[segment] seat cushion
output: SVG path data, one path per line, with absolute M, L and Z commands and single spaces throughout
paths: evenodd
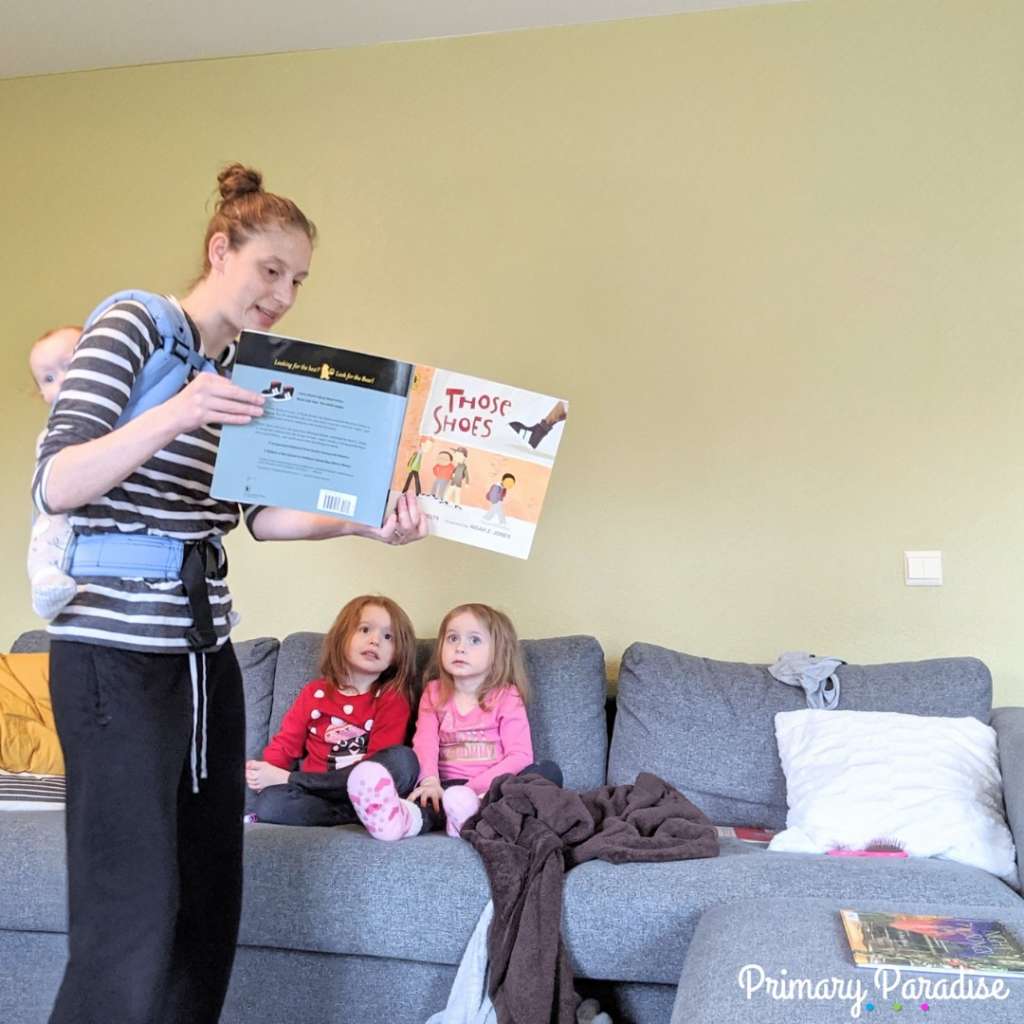
M 246 826 L 244 898 L 240 942 L 247 945 L 457 964 L 490 893 L 482 862 L 468 843 L 437 833 L 396 842 L 379 842 L 359 826 L 308 828 L 255 824 Z
M 1002 882 L 986 872 L 950 862 L 927 859 L 894 860 L 833 858 L 824 855 L 775 853 L 753 844 L 722 838 L 719 858 L 663 863 L 615 865 L 591 861 L 572 870 L 566 878 L 563 929 L 575 971 L 585 977 L 674 984 L 679 978 L 689 943 L 702 913 L 719 903 L 769 896 L 792 899 L 821 895 L 858 905 L 863 901 L 891 899 L 964 905 L 1022 907 L 1019 897 Z
M 906 967 L 899 972 L 885 971 L 880 978 L 872 969 L 855 968 L 838 911 L 842 908 L 971 917 L 1004 921 L 1017 936 L 1024 936 L 1024 910 L 1019 900 L 1014 907 L 1003 903 L 966 905 L 951 900 L 932 902 L 907 896 L 896 901 L 865 897 L 854 905 L 831 898 L 745 900 L 720 904 L 703 915 L 696 930 L 679 983 L 671 1024 L 727 1024 L 756 1021 L 760 1024 L 822 1024 L 826 1022 L 904 1019 L 968 1024 L 1019 1024 L 1024 1012 L 1024 978 L 1002 978 L 1009 998 L 950 999 L 932 996 L 925 1002 L 902 986 L 922 981 L 934 986 L 943 981 L 947 987 L 957 981 L 957 974 L 921 973 Z M 785 998 L 787 981 L 818 987 L 817 998 L 797 993 Z M 832 978 L 839 982 L 838 993 L 832 987 Z M 992 983 L 995 979 L 972 979 Z
M 647 644 L 632 644 L 623 655 L 618 684 L 617 710 L 609 760 L 609 783 L 632 783 L 640 770 L 649 771 L 674 784 L 717 824 L 786 827 L 786 789 L 775 739 L 774 714 L 807 707 L 804 692 L 775 680 L 764 665 L 715 661 Z M 987 724 L 991 707 L 991 675 L 983 663 L 974 658 L 954 658 L 868 666 L 845 665 L 839 669 L 841 709 L 953 717 L 972 716 Z

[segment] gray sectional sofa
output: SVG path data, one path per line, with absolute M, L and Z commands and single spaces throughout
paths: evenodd
M 374 841 L 361 828 L 302 829 L 254 823 L 246 827 L 245 895 L 238 956 L 223 1020 L 227 1024 L 266 1024 L 320 1018 L 339 1024 L 413 1024 L 444 1006 L 463 948 L 490 893 L 481 862 L 469 844 L 438 833 L 388 845 Z M 652 771 L 676 785 L 719 825 L 785 826 L 785 786 L 774 741 L 773 714 L 803 706 L 803 694 L 772 679 L 764 667 L 707 660 L 636 643 L 623 656 L 609 744 L 604 653 L 594 638 L 575 636 L 522 642 L 536 695 L 530 711 L 536 754 L 560 762 L 567 786 L 580 789 L 632 782 L 639 770 Z M 562 928 L 580 991 L 596 995 L 617 1022 L 668 1023 L 691 939 L 705 911 L 746 900 L 824 898 L 863 907 L 903 901 L 954 908 L 1004 908 L 1011 917 L 1022 909 L 1021 897 L 1002 881 L 977 869 L 939 860 L 887 861 L 779 853 L 725 838 L 718 858 L 680 862 L 620 865 L 589 861 L 566 874 Z M 9 811 L 0 818 L 0 1021 L 34 1024 L 45 1021 L 64 963 L 66 925 L 62 813 Z M 840 669 L 843 708 L 937 715 L 974 715 L 998 729 L 1009 823 L 1019 843 L 1024 840 L 1024 709 L 991 710 L 991 679 L 985 666 L 972 658 Z M 283 640 L 259 639 L 236 644 L 246 683 L 249 756 L 257 755 L 304 682 L 314 675 L 321 635 L 301 632 Z M 714 998 L 688 1011 L 683 989 L 674 1020 L 714 1020 Z M 13 650 L 38 650 L 45 646 L 45 633 L 20 636 Z M 741 952 L 747 931 L 738 928 L 729 947 Z

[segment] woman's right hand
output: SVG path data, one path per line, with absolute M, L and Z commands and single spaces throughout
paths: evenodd
M 178 427 L 177 433 L 188 433 L 208 424 L 247 424 L 254 418 L 263 416 L 265 397 L 234 384 L 228 379 L 212 372 L 202 372 L 197 374 L 189 384 L 163 405 L 173 416 Z
M 409 795 L 408 799 L 412 802 L 419 802 L 421 807 L 425 807 L 428 800 L 433 804 L 434 811 L 439 813 L 443 794 L 443 790 L 439 780 L 434 776 L 421 780 L 419 784 Z

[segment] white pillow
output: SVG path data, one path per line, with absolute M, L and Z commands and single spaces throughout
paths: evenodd
M 873 840 L 896 841 L 911 856 L 944 858 L 975 866 L 994 874 L 1016 888 L 1018 884 L 1014 843 L 1003 815 L 1002 787 L 995 730 L 973 718 L 942 718 L 893 713 L 805 709 L 775 714 L 776 738 L 787 785 L 787 828 L 772 839 L 769 850 L 820 853 L 836 847 L 863 849 Z

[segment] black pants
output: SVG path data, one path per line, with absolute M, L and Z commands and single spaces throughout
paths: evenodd
M 66 763 L 69 918 L 69 959 L 50 1022 L 62 1024 L 214 1024 L 218 1020 L 231 972 L 241 907 L 242 817 L 244 798 L 244 704 L 241 675 L 231 644 L 207 655 L 143 654 L 94 645 L 56 641 L 51 645 L 50 666 L 53 709 Z M 193 701 L 192 666 L 200 677 L 206 662 L 207 776 L 194 794 L 192 772 Z
M 291 772 L 287 784 L 268 787 L 258 794 L 254 807 L 256 817 L 260 822 L 305 826 L 331 826 L 355 823 L 358 819 L 347 792 L 348 779 L 355 765 L 351 765 L 341 769 L 324 772 Z M 377 752 L 364 759 L 382 764 L 392 777 L 399 797 L 405 797 L 415 787 L 419 769 L 418 760 L 410 747 L 394 746 Z
M 559 786 L 563 784 L 563 774 L 560 768 L 555 762 L 546 760 L 528 766 L 516 774 L 518 775 L 537 774 Z M 433 831 L 439 830 L 445 827 L 446 818 L 443 810 L 435 811 L 432 804 L 428 800 L 425 806 L 420 806 L 423 822 L 420 835 Z M 452 780 L 441 781 L 442 789 L 465 784 L 463 780 Z

